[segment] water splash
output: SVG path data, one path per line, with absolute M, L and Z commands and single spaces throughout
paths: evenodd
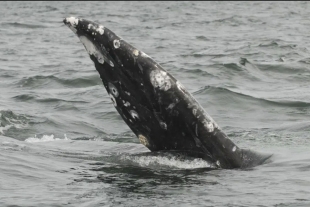
M 173 155 L 169 156 L 165 155 L 158 155 L 154 156 L 150 155 L 124 155 L 124 154 L 120 156 L 120 161 L 127 163 L 129 163 L 143 167 L 160 168 L 168 168 L 187 169 L 208 168 L 216 168 L 213 164 L 206 161 L 200 158 L 195 158 L 175 156 Z
M 45 142 L 58 141 L 69 140 L 71 139 L 67 138 L 66 134 L 64 134 L 64 138 L 54 138 L 54 135 L 52 134 L 50 135 L 44 135 L 40 138 L 37 138 L 36 135 L 33 137 L 28 138 L 24 141 L 31 143 L 41 142 Z

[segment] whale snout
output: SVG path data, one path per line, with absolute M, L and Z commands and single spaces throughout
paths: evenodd
M 77 34 L 77 32 L 79 33 L 78 36 L 81 35 L 88 35 L 91 37 L 96 37 L 104 35 L 105 31 L 104 33 L 105 28 L 104 26 L 87 20 L 74 17 L 68 17 L 63 19 L 63 23 L 70 28 L 73 32 Z
M 78 25 L 79 21 L 79 19 L 74 17 L 68 17 L 63 19 L 64 24 L 68 26 L 75 27 Z

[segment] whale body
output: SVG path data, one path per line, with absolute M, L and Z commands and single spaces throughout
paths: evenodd
M 264 163 L 271 155 L 262 155 L 248 150 L 242 149 L 232 142 L 189 92 L 185 88 L 181 83 L 164 69 L 148 55 L 126 42 L 126 41 L 104 26 L 88 20 L 71 17 L 63 19 L 64 24 L 66 25 L 77 35 L 87 51 L 96 68 L 109 95 L 116 109 L 125 122 L 139 139 L 141 143 L 147 147 L 150 151 L 179 151 L 188 152 L 192 155 L 200 157 L 213 163 L 216 167 L 223 168 L 239 168 L 252 167 Z

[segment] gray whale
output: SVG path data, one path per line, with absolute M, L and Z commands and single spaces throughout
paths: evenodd
M 182 84 L 145 53 L 129 44 L 123 39 L 104 26 L 88 20 L 71 17 L 63 19 L 64 24 L 68 26 L 79 38 L 83 44 L 95 66 L 110 97 L 116 109 L 125 122 L 139 139 L 141 143 L 147 147 L 150 151 L 171 151 L 190 152 L 191 155 L 200 157 L 213 163 L 220 168 L 246 168 L 255 166 L 263 163 L 272 155 L 264 155 L 240 148 L 233 143 Z

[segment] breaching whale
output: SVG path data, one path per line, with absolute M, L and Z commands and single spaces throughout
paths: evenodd
M 241 168 L 252 167 L 264 163 L 271 155 L 262 155 L 252 151 L 239 148 L 236 144 L 233 143 L 182 84 L 164 69 L 149 56 L 131 45 L 107 28 L 94 22 L 73 17 L 68 17 L 63 20 L 64 24 L 68 26 L 79 38 L 83 44 L 95 66 L 110 97 L 116 109 L 125 122 L 139 139 L 142 144 L 152 151 L 184 151 L 207 160 L 213 163 L 220 168 Z

